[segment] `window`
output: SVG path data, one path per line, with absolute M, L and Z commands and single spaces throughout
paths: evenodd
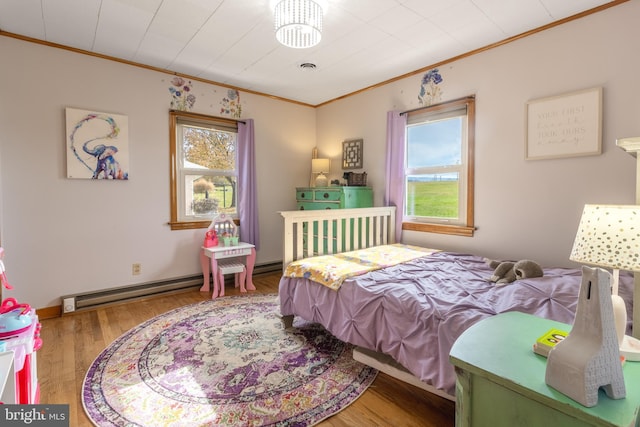
M 474 135 L 474 98 L 470 97 L 440 104 L 409 112 L 407 116 L 405 158 L 405 206 L 403 229 L 436 232 L 469 236 L 473 235 L 473 157 Z
M 237 152 L 237 122 L 188 112 L 170 111 L 171 191 L 171 229 L 182 229 L 208 227 L 214 213 L 223 212 L 237 219 L 238 181 Z

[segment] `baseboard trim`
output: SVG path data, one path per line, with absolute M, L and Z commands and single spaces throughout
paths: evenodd
M 36 308 L 36 313 L 38 317 L 40 320 L 45 319 L 60 317 L 62 313 L 62 306 L 60 305 L 58 306 L 54 306 L 37 309 Z
M 63 315 L 72 315 L 79 312 L 85 312 L 97 308 L 97 306 L 95 307 L 79 308 L 72 312 L 64 314 L 62 304 L 59 305 L 46 307 L 35 309 L 39 319 L 41 320 L 59 317 Z M 282 261 L 277 261 L 256 265 L 254 268 L 254 276 L 282 271 Z M 104 304 L 101 306 L 113 305 L 134 300 L 135 299 L 139 300 L 146 298 L 151 298 L 193 290 L 202 285 L 202 282 L 199 285 L 153 295 L 143 296 L 122 301 L 123 302 L 115 302 Z

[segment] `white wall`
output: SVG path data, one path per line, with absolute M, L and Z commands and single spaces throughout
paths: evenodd
M 40 308 L 59 305 L 59 296 L 201 273 L 198 252 L 205 230 L 170 231 L 168 111 L 170 107 L 169 87 L 171 75 L 0 36 L 1 61 L 0 74 L 0 165 L 2 177 L 0 222 L 8 279 L 17 289 L 3 293 Z M 240 91 L 244 117 L 255 119 L 261 245 L 257 258 L 258 264 L 281 260 L 282 219 L 276 212 L 295 208 L 295 185 L 305 185 L 309 175 L 311 150 L 315 145 L 315 109 Z M 66 179 L 64 107 L 72 107 L 126 115 L 129 121 L 130 179 L 122 182 Z M 220 101 L 228 92 L 224 88 L 194 81 L 193 92 L 198 98 L 192 111 L 220 116 Z M 132 276 L 131 263 L 142 263 L 142 275 Z
M 443 101 L 476 94 L 475 216 L 476 232 L 472 238 L 403 231 L 404 242 L 450 250 L 471 252 L 497 259 L 533 259 L 550 266 L 574 265 L 568 259 L 583 206 L 588 203 L 633 204 L 635 200 L 635 159 L 614 145 L 617 138 L 640 135 L 640 115 L 638 73 L 640 62 L 635 24 L 640 13 L 640 1 L 632 1 L 584 18 L 440 67 L 443 78 Z M 386 111 L 391 110 L 406 110 L 419 107 L 417 97 L 420 87 L 420 74 L 320 107 L 317 114 L 318 146 L 321 154 L 332 156 L 339 166 L 342 140 L 360 137 L 364 139 L 364 169 L 375 192 L 375 204 L 382 204 L 384 191 L 384 156 L 386 132 Z M 603 154 L 598 156 L 529 161 L 524 161 L 525 105 L 526 101 L 598 86 L 603 87 Z M 342 172 L 337 166 L 330 179 L 338 178 Z

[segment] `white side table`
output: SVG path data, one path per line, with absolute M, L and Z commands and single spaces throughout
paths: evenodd
M 246 290 L 252 290 L 256 289 L 252 281 L 253 267 L 254 269 L 256 255 L 255 246 L 249 243 L 239 242 L 238 245 L 228 246 L 215 246 L 206 248 L 202 247 L 200 254 L 200 260 L 204 278 L 203 285 L 200 290 L 206 292 L 210 291 L 209 278 L 211 273 L 213 276 L 213 288 L 212 299 L 217 297 L 220 293 L 221 287 L 224 283 L 220 284 L 218 278 L 218 260 L 228 258 L 244 258 L 246 267 Z

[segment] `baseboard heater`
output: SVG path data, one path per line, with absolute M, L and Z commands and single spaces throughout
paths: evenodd
M 78 310 L 94 308 L 103 305 L 127 301 L 133 299 L 158 295 L 165 293 L 185 290 L 191 288 L 201 287 L 203 283 L 203 276 L 200 274 L 134 285 L 124 286 L 110 289 L 65 296 L 62 297 L 62 313 L 70 313 Z M 268 273 L 282 270 L 282 262 L 268 264 L 256 265 L 254 269 L 254 275 Z
M 187 276 L 171 279 L 134 285 L 112 288 L 105 290 L 72 295 L 62 297 L 62 309 L 63 313 L 68 313 L 83 309 L 95 308 L 98 306 L 125 301 L 137 298 L 158 295 L 164 293 L 183 290 L 194 287 L 201 287 L 203 283 L 203 277 L 201 273 L 200 275 Z
M 282 261 L 278 261 L 276 262 L 266 263 L 254 266 L 253 274 L 256 275 L 270 273 L 277 271 L 282 272 L 283 268 Z

